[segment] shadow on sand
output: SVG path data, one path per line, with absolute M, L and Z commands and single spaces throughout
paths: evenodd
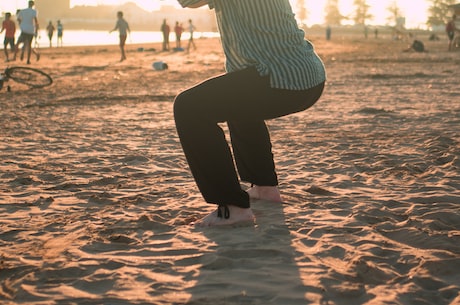
M 226 304 L 307 304 L 306 296 L 307 292 L 321 293 L 320 288 L 307 286 L 308 284 L 302 282 L 298 267 L 295 261 L 295 250 L 292 245 L 291 235 L 283 214 L 283 205 L 279 203 L 260 201 L 251 204 L 256 216 L 256 225 L 252 226 L 230 227 L 203 229 L 203 233 L 210 241 L 215 243 L 213 252 L 207 253 L 202 256 L 202 265 L 195 285 L 187 290 L 192 296 L 187 305 Z M 232 235 L 228 234 L 228 230 L 233 230 Z

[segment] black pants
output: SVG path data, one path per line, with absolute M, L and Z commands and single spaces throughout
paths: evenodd
M 270 87 L 269 77 L 261 77 L 253 67 L 244 70 L 225 74 L 207 80 L 181 93 L 175 98 L 174 113 L 177 131 L 187 160 L 198 187 L 207 203 L 223 205 L 234 205 L 244 208 L 249 208 L 249 198 L 247 193 L 241 189 L 238 174 L 242 180 L 261 186 L 276 186 L 278 182 L 274 164 L 269 133 L 264 120 L 278 117 L 304 110 L 312 106 L 322 94 L 324 83 L 304 91 L 275 89 Z M 217 123 L 227 122 L 230 134 L 234 159 L 222 129 Z

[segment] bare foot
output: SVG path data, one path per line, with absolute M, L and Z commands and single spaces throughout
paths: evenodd
M 248 193 L 250 198 L 253 199 L 260 200 L 264 200 L 276 202 L 282 202 L 281 196 L 279 190 L 277 186 L 259 186 L 255 185 L 246 191 Z
M 242 208 L 232 205 L 228 205 L 229 214 L 229 218 L 222 217 L 218 217 L 218 210 L 216 210 L 200 220 L 195 222 L 195 226 L 200 227 L 220 226 L 225 225 L 229 225 L 244 222 L 254 222 L 254 216 L 252 210 L 249 208 Z

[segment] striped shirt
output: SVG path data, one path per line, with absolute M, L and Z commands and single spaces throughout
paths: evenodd
M 231 72 L 255 66 L 261 76 L 269 76 L 272 88 L 295 90 L 303 90 L 311 88 L 325 81 L 326 75 L 323 63 L 315 52 L 312 44 L 305 39 L 305 34 L 297 25 L 289 0 L 208 0 L 209 7 L 215 9 L 216 17 L 220 33 L 222 45 L 226 58 L 226 71 Z M 200 0 L 178 0 L 183 7 L 201 2 Z

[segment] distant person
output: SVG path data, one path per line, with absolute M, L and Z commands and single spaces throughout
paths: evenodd
M 454 46 L 454 42 L 457 30 L 455 22 L 456 20 L 456 15 L 454 14 L 451 20 L 446 24 L 446 28 L 445 28 L 447 36 L 448 36 L 448 51 L 452 51 L 452 50 Z
M 24 44 L 24 50 L 27 51 L 27 64 L 30 64 L 30 58 L 32 51 L 32 42 L 36 34 L 38 33 L 39 25 L 37 17 L 37 11 L 33 8 L 35 4 L 34 1 L 28 1 L 28 8 L 20 10 L 17 18 L 20 26 L 21 32 L 20 36 L 21 40 Z M 37 55 L 37 60 L 39 60 L 39 55 Z
M 425 47 L 423 43 L 419 40 L 414 40 L 412 44 L 412 49 L 413 49 L 417 52 L 425 52 Z
M 331 40 L 331 34 L 332 30 L 329 24 L 326 29 L 326 40 L 329 40 L 327 41 Z
M 408 36 L 410 41 L 411 39 L 412 41 L 412 42 L 408 48 L 403 51 L 407 52 L 412 51 L 420 52 L 424 52 L 426 51 L 423 42 L 417 39 L 415 39 L 413 34 L 411 33 L 410 32 Z
M 57 23 L 57 47 L 61 46 L 62 48 L 63 44 L 63 26 L 60 20 L 58 20 Z
M 193 24 L 191 19 L 189 19 L 188 29 L 189 33 L 190 34 L 188 43 L 187 48 L 187 52 L 189 52 L 191 47 L 193 46 L 193 49 L 196 50 L 196 46 L 194 42 L 194 38 L 193 36 L 196 29 L 194 25 Z
M 49 21 L 49 22 L 46 28 L 48 37 L 49 39 L 49 45 L 51 49 L 52 46 L 52 39 L 54 34 L 55 28 L 53 24 L 52 25 L 52 21 Z
M 22 44 L 21 54 L 20 57 L 21 61 L 23 60 L 24 52 L 24 42 L 23 38 L 22 33 L 21 33 L 18 38 L 15 45 L 15 52 L 14 56 L 16 59 L 16 56 L 19 50 L 19 46 Z M 19 16 L 20 9 L 17 9 L 16 14 L 16 16 Z M 19 23 L 19 20 L 18 21 Z
M 11 13 L 7 12 L 5 15 L 5 19 L 2 23 L 2 28 L 0 32 L 1 34 L 4 30 L 5 32 L 4 43 L 4 51 L 5 57 L 6 62 L 10 61 L 9 57 L 8 48 L 8 44 L 10 47 L 11 51 L 13 55 L 13 62 L 16 58 L 15 45 L 15 35 L 16 27 L 15 23 L 11 18 Z
M 180 49 L 181 47 L 181 38 L 184 28 L 183 30 L 182 24 L 181 24 L 178 22 L 176 22 L 174 29 L 176 37 L 176 49 Z
M 120 31 L 119 32 L 119 44 L 121 53 L 121 57 L 120 62 L 126 60 L 125 48 L 126 38 L 127 40 L 128 31 L 130 34 L 130 29 L 128 23 L 123 17 L 123 12 L 118 10 L 117 15 L 117 21 L 115 26 L 114 29 L 109 32 L 110 33 L 116 30 Z
M 374 31 L 374 36 L 376 40 L 378 37 L 379 32 L 378 28 L 375 28 Z
M 19 50 L 19 46 L 22 45 L 20 57 L 21 62 L 24 58 L 24 54 L 26 49 L 26 46 L 24 42 L 24 35 L 20 34 L 17 41 L 15 45 L 15 57 Z M 32 47 L 32 48 L 31 52 L 36 56 L 36 60 L 39 61 L 40 57 L 40 54 L 36 48 Z M 34 34 L 32 39 L 35 39 L 35 45 L 38 46 L 37 38 L 38 34 L 38 28 L 37 28 Z M 19 8 L 16 12 L 16 15 L 19 23 L 19 25 L 21 21 L 18 16 L 21 10 Z
M 164 19 L 160 29 L 162 33 L 163 39 L 162 51 L 168 51 L 170 47 L 169 45 L 170 27 L 167 23 L 167 21 L 168 20 Z

